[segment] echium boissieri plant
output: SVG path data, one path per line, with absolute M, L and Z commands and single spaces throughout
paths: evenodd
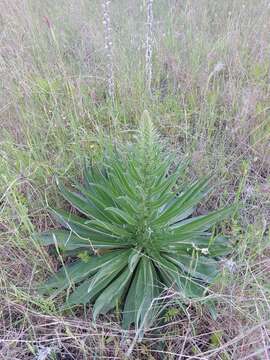
M 86 167 L 84 185 L 74 185 L 73 190 L 69 190 L 59 181 L 58 186 L 63 196 L 77 211 L 76 215 L 63 210 L 51 210 L 63 227 L 34 236 L 42 245 L 53 245 L 67 253 L 77 254 L 77 260 L 66 265 L 43 285 L 44 294 L 58 294 L 65 289 L 69 289 L 65 306 L 92 303 L 94 319 L 100 314 L 104 314 L 116 307 L 122 309 L 122 326 L 127 329 L 131 326 L 144 331 L 151 325 L 157 310 L 156 304 L 164 289 L 172 289 L 183 301 L 202 298 L 208 287 L 215 279 L 218 273 L 220 257 L 230 250 L 228 239 L 213 232 L 211 228 L 231 213 L 231 208 L 226 208 L 200 216 L 192 216 L 195 208 L 209 191 L 209 178 L 203 178 L 192 182 L 179 191 L 177 184 L 183 170 L 181 166 L 171 174 L 169 163 L 159 137 L 154 129 L 148 114 L 145 112 L 134 145 L 123 146 L 110 152 L 101 165 Z

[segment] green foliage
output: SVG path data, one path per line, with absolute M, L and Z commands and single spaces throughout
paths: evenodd
M 48 80 L 44 78 L 35 78 L 37 79 L 33 79 L 32 92 L 33 99 L 38 102 L 45 103 L 49 101 L 51 97 L 55 96 L 61 89 L 61 84 L 59 80 Z
M 180 309 L 175 307 L 172 307 L 168 309 L 164 315 L 165 321 L 168 322 L 173 321 L 177 316 L 181 314 L 181 310 Z
M 193 182 L 176 194 L 177 182 L 183 171 L 183 165 L 179 166 L 173 174 L 169 174 L 171 167 L 161 145 L 161 141 L 154 129 L 148 114 L 145 111 L 135 144 L 115 148 L 111 146 L 101 166 L 92 166 L 85 169 L 85 180 L 83 185 L 76 184 L 73 191 L 68 190 L 60 181 L 58 186 L 64 198 L 80 212 L 80 216 L 61 210 L 51 210 L 63 227 L 34 237 L 43 245 L 55 245 L 63 251 L 77 253 L 78 260 L 64 267 L 43 286 L 43 293 L 48 294 L 57 294 L 68 288 L 74 288 L 67 300 L 67 306 L 92 302 L 94 318 L 120 305 L 123 310 L 122 326 L 128 329 L 132 324 L 142 332 L 151 325 L 160 308 L 161 302 L 161 293 L 169 287 L 178 293 L 183 301 L 195 298 L 200 299 L 218 274 L 218 258 L 231 250 L 227 238 L 213 234 L 210 230 L 215 224 L 231 214 L 233 208 L 225 208 L 206 215 L 190 217 L 198 204 L 209 191 L 209 178 L 204 178 Z

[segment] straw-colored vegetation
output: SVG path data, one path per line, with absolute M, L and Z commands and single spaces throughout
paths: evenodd
M 116 0 L 104 5 L 104 1 L 44 0 L 1 0 L 0 5 L 0 119 L 1 123 L 0 142 L 0 359 L 125 359 L 128 353 L 134 359 L 268 359 L 270 355 L 270 289 L 269 285 L 270 255 L 269 231 L 270 211 L 270 121 L 269 112 L 270 40 L 270 6 L 267 0 L 226 1 L 216 0 L 162 0 L 146 1 Z M 56 186 L 55 176 L 81 182 L 86 158 L 98 163 L 109 138 L 116 144 L 126 142 L 137 128 L 144 109 L 148 110 L 159 133 L 167 145 L 167 154 L 176 153 L 175 164 L 184 158 L 189 162 L 182 177 L 183 184 L 188 184 L 206 175 L 214 174 L 211 183 L 215 187 L 205 202 L 199 203 L 193 215 L 202 215 L 232 203 L 238 205 L 229 221 L 221 222 L 219 230 L 229 238 L 235 249 L 221 261 L 219 280 L 211 290 L 217 304 L 214 310 L 196 301 L 183 305 L 172 288 L 165 293 L 166 305 L 162 321 L 152 326 L 140 342 L 136 331 L 122 331 L 120 308 L 94 320 L 91 306 L 77 307 L 62 313 L 60 300 L 41 295 L 35 290 L 47 277 L 72 260 L 72 256 L 66 257 L 52 247 L 44 248 L 31 238 L 32 234 L 58 227 L 46 206 L 75 212 L 63 200 Z

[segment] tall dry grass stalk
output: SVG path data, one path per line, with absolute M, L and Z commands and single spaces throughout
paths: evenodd
M 152 63 L 153 43 L 153 0 L 147 0 L 147 24 L 146 45 L 146 55 L 145 53 L 146 59 L 146 66 L 145 70 L 146 74 L 146 86 L 150 94 L 151 94 L 152 73 Z
M 112 32 L 110 14 L 110 13 L 109 9 L 111 1 L 110 0 L 106 0 L 102 2 L 103 14 L 103 20 L 105 39 L 105 46 L 107 61 L 107 75 L 108 93 L 111 99 L 114 101 L 115 93 L 114 70 L 113 61 L 113 53 Z

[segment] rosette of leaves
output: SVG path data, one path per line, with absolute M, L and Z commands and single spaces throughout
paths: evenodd
M 117 307 L 122 309 L 122 324 L 125 329 L 132 325 L 143 331 L 151 325 L 157 311 L 162 292 L 166 289 L 170 288 L 183 299 L 200 299 L 218 274 L 218 258 L 230 251 L 228 239 L 210 231 L 214 225 L 222 220 L 231 213 L 232 208 L 226 208 L 200 216 L 192 217 L 195 208 L 209 191 L 209 178 L 203 178 L 192 182 L 176 193 L 178 180 L 183 170 L 182 165 L 170 175 L 170 164 L 148 114 L 144 113 L 135 143 L 131 146 L 125 146 L 105 158 L 102 166 L 92 166 L 87 168 L 83 185 L 74 185 L 72 192 L 58 181 L 58 187 L 66 201 L 79 212 L 79 216 L 63 210 L 51 210 L 63 227 L 34 236 L 42 245 L 54 245 L 66 253 L 78 254 L 78 260 L 66 265 L 44 284 L 43 289 L 44 294 L 58 294 L 68 288 L 67 306 L 92 303 L 94 318 Z

